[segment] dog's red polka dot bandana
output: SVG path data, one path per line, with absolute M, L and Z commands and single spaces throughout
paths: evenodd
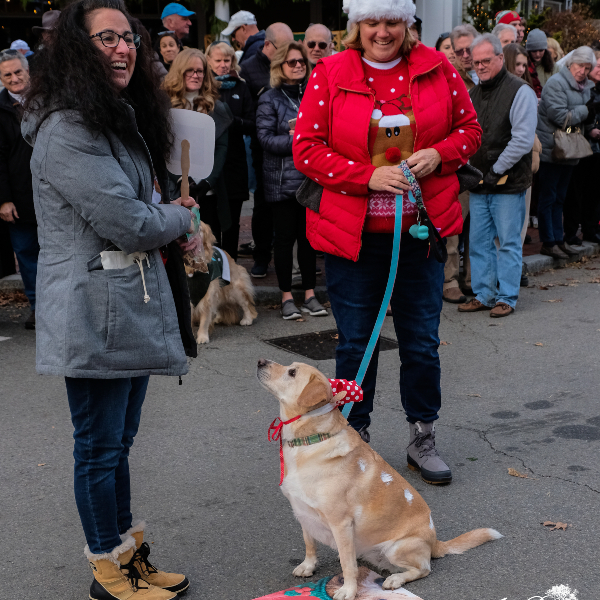
M 341 391 L 346 391 L 346 396 L 336 402 L 336 408 L 350 402 L 359 402 L 363 400 L 363 391 L 356 381 L 350 381 L 343 379 L 329 379 L 329 380 L 334 396 Z

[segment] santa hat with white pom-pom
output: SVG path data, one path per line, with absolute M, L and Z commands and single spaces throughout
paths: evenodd
M 415 22 L 415 17 L 416 7 L 412 0 L 343 0 L 343 11 L 348 14 L 349 25 L 368 19 L 374 19 L 378 20 L 387 19 L 401 21 L 405 22 L 408 28 Z

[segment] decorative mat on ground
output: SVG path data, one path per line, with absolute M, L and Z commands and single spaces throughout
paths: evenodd
M 423 600 L 404 588 L 393 590 L 383 590 L 382 585 L 385 578 L 370 570 L 366 567 L 360 567 L 358 577 L 358 590 L 355 600 Z M 336 576 L 324 578 L 315 583 L 303 583 L 288 589 L 269 595 L 254 599 L 255 600 L 290 600 L 290 598 L 317 598 L 321 600 L 331 600 L 336 591 L 343 586 L 343 578 L 341 574 Z

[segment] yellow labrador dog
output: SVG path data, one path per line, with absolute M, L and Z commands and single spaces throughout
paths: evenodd
M 485 528 L 473 530 L 446 542 L 438 541 L 428 506 L 416 490 L 375 452 L 348 423 L 339 410 L 327 410 L 346 394 L 343 390 L 334 397 L 329 380 L 316 369 L 300 362 L 284 366 L 262 359 L 258 361 L 257 375 L 258 381 L 280 401 L 280 419 L 285 422 L 302 415 L 281 429 L 285 475 L 281 489 L 290 502 L 296 517 L 301 522 L 306 549 L 305 560 L 292 572 L 297 577 L 312 577 L 317 563 L 316 540 L 338 550 L 345 584 L 333 595 L 334 600 L 354 600 L 357 593 L 357 556 L 393 573 L 383 583 L 383 589 L 396 589 L 411 581 L 427 576 L 431 570 L 431 558 L 440 558 L 449 553 L 458 554 L 492 540 L 502 537 L 496 530 Z

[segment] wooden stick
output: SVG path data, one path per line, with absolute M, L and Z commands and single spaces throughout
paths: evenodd
M 190 157 L 189 153 L 190 149 L 190 144 L 188 140 L 182 140 L 181 145 L 181 168 L 182 172 L 181 191 L 181 197 L 186 200 L 189 196 L 189 182 L 188 177 L 190 166 Z

